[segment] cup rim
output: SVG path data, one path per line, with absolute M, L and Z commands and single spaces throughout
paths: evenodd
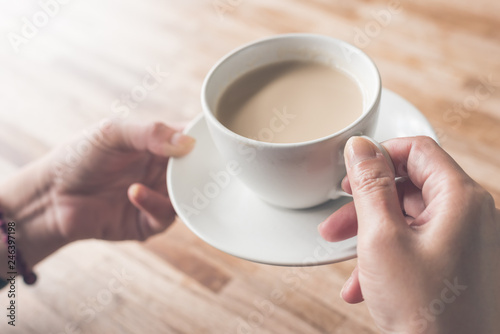
M 316 144 L 338 136 L 350 130 L 355 127 L 360 123 L 369 115 L 375 112 L 380 102 L 382 86 L 380 73 L 375 63 L 367 54 L 357 47 L 343 40 L 325 35 L 308 33 L 290 33 L 286 34 L 279 34 L 252 41 L 230 51 L 217 61 L 211 68 L 205 77 L 202 86 L 201 94 L 202 110 L 204 115 L 226 134 L 236 137 L 240 141 L 254 145 L 258 145 L 266 147 L 298 147 Z M 352 123 L 340 130 L 329 135 L 302 142 L 282 143 L 266 142 L 246 137 L 232 131 L 222 124 L 208 105 L 206 93 L 209 82 L 216 70 L 225 62 L 230 58 L 236 56 L 243 51 L 251 47 L 277 39 L 300 38 L 307 38 L 322 39 L 339 44 L 355 53 L 359 54 L 368 61 L 368 62 L 374 69 L 378 79 L 376 82 L 376 93 L 375 98 L 370 101 L 367 111 L 360 116 Z

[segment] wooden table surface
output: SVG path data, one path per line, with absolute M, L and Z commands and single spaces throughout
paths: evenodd
M 112 114 L 112 107 L 141 82 L 149 66 L 170 73 L 158 88 L 148 93 L 145 99 L 130 109 L 129 119 L 155 119 L 178 125 L 185 124 L 201 112 L 199 95 L 203 77 L 218 58 L 241 44 L 278 33 L 311 32 L 337 37 L 358 46 L 374 59 L 380 70 L 384 86 L 396 92 L 417 106 L 433 125 L 443 146 L 469 174 L 493 194 L 498 204 L 500 197 L 500 2 L 491 0 L 354 1 L 218 0 L 201 1 L 109 0 L 76 0 L 47 7 L 52 16 L 44 15 L 38 1 L 11 1 L 0 4 L 0 176 L 4 180 L 26 163 L 41 156 L 82 129 Z M 251 263 L 220 252 L 198 239 L 180 221 L 172 229 L 143 243 L 84 241 L 66 247 L 38 266 L 39 281 L 35 287 L 19 287 L 17 327 L 6 326 L 5 314 L 6 291 L 0 293 L 0 333 L 11 333 L 378 333 L 364 304 L 348 305 L 338 297 L 341 287 L 357 260 L 313 268 L 284 268 Z M 277 292 L 282 296 L 279 303 L 272 302 Z M 33 20 L 39 27 L 28 27 Z

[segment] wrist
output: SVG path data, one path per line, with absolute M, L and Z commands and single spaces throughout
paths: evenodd
M 0 206 L 7 220 L 15 222 L 15 236 L 16 248 L 21 251 L 25 262 L 28 267 L 32 267 L 43 259 L 68 243 L 66 239 L 59 233 L 54 217 L 54 209 L 52 204 L 51 195 L 52 182 L 49 171 L 50 165 L 47 158 L 43 158 L 24 167 L 14 175 L 0 185 Z M 0 247 L 0 277 L 4 274 L 7 265 L 6 256 L 7 249 L 4 243 Z

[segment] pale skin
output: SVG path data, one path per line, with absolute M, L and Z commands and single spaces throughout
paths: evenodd
M 365 302 L 376 323 L 383 333 L 499 333 L 500 267 L 495 265 L 500 254 L 500 215 L 490 195 L 462 171 L 458 165 L 434 142 L 427 138 L 408 138 L 391 140 L 383 144 L 390 155 L 398 176 L 406 177 L 406 181 L 396 183 L 388 163 L 374 145 L 360 137 L 348 141 L 345 151 L 348 176 L 343 183 L 343 189 L 354 195 L 354 201 L 331 215 L 319 228 L 321 235 L 329 241 L 339 241 L 358 234 L 358 265 L 340 294 L 349 303 Z M 0 205 L 5 215 L 16 222 L 16 242 L 30 268 L 69 242 L 91 238 L 110 240 L 143 240 L 166 229 L 175 220 L 175 212 L 169 200 L 165 185 L 165 170 L 169 157 L 187 155 L 194 145 L 194 139 L 183 135 L 161 123 L 136 124 L 114 123 L 111 127 L 103 129 L 80 159 L 67 165 L 68 152 L 64 145 L 24 168 L 0 186 Z M 0 258 L 6 258 L 6 247 L 0 244 Z M 6 261 L 0 261 L 0 273 L 6 272 Z M 435 305 L 445 308 L 438 314 L 431 311 Z M 76 148 L 84 137 L 77 137 L 72 144 Z
M 27 166 L 0 185 L 0 206 L 8 219 L 16 222 L 16 246 L 21 250 L 27 265 L 31 267 L 58 249 L 73 241 L 91 238 L 110 240 L 143 240 L 166 229 L 176 218 L 166 190 L 165 171 L 169 157 L 186 155 L 192 148 L 195 142 L 193 138 L 183 135 L 162 123 L 147 123 L 143 124 L 114 122 L 107 126 L 95 126 L 92 132 L 96 137 L 91 141 L 80 135 L 69 144 L 73 153 L 84 144 L 89 148 L 78 155 L 68 153 L 67 144 L 57 148 L 43 158 Z M 6 258 L 6 248 L 3 242 L 0 246 L 0 258 Z M 0 261 L 0 273 L 6 273 L 6 261 Z
M 342 184 L 345 191 L 353 194 L 354 200 L 334 213 L 319 226 L 320 234 L 329 241 L 337 241 L 358 235 L 358 264 L 342 290 L 341 297 L 349 303 L 358 303 L 364 300 L 375 322 L 383 333 L 500 333 L 500 323 L 498 315 L 500 308 L 500 268 L 497 264 L 500 253 L 500 215 L 490 194 L 475 182 L 431 139 L 424 137 L 389 140 L 383 144 L 389 153 L 394 164 L 397 175 L 407 179 L 396 183 L 393 174 L 382 154 L 373 144 L 363 138 L 355 137 L 346 144 L 345 155 L 348 175 Z

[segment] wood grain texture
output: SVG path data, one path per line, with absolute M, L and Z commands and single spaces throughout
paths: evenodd
M 127 117 L 133 120 L 161 120 L 176 126 L 183 126 L 201 112 L 199 97 L 202 80 L 212 65 L 223 55 L 239 45 L 277 33 L 304 32 L 324 34 L 345 40 L 363 49 L 379 66 L 384 86 L 406 98 L 422 111 L 436 129 L 442 145 L 472 177 L 493 194 L 496 203 L 500 203 L 500 4 L 494 0 L 351 1 L 247 0 L 169 1 L 145 0 L 87 0 L 60 5 L 59 12 L 16 52 L 7 38 L 9 32 L 21 32 L 23 16 L 31 19 L 41 9 L 37 1 L 0 3 L 0 94 L 0 179 L 5 179 L 18 168 L 45 153 L 91 124 L 113 114 L 113 104 L 126 98 L 152 67 L 169 74 L 144 100 L 130 108 Z M 40 281 L 35 287 L 20 286 L 18 326 L 8 327 L 2 315 L 0 322 L 0 333 L 267 333 L 378 333 L 364 304 L 346 305 L 338 295 L 343 284 L 356 264 L 356 260 L 313 268 L 285 268 L 262 265 L 240 260 L 208 246 L 190 232 L 180 221 L 166 232 L 152 238 L 144 244 L 83 241 L 64 248 L 38 266 Z M 5 292 L 0 292 L 0 309 L 6 299 Z

